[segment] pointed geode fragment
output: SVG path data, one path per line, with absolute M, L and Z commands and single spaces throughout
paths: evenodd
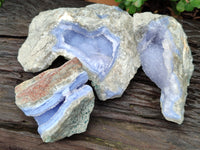
M 67 59 L 71 59 L 76 56 L 82 63 L 84 68 L 87 72 L 100 100 L 104 100 L 121 96 L 127 87 L 130 81 L 134 76 L 137 70 L 140 65 L 139 56 L 136 49 L 134 39 L 132 18 L 128 13 L 123 11 L 116 7 L 99 4 L 94 4 L 83 8 L 61 8 L 42 12 L 32 20 L 31 24 L 30 24 L 28 37 L 25 42 L 19 50 L 18 59 L 25 71 L 35 72 L 40 71 L 46 68 L 59 56 L 63 56 Z
M 15 88 L 16 98 L 16 103 L 19 108 L 28 116 L 33 116 L 38 124 L 38 131 L 42 138 L 44 142 L 51 142 L 56 141 L 65 137 L 68 137 L 74 134 L 83 132 L 86 130 L 89 119 L 90 113 L 92 112 L 94 105 L 94 96 L 92 88 L 88 85 L 84 85 L 88 80 L 88 76 L 86 72 L 82 68 L 81 64 L 77 58 L 74 58 L 66 63 L 60 67 L 55 69 L 50 69 L 40 74 L 33 78 L 22 83 Z
M 187 42 L 187 37 L 184 32 L 180 24 L 172 17 L 161 15 L 154 14 L 146 12 L 146 13 L 135 14 L 133 17 L 134 31 L 135 35 L 135 39 L 137 43 L 137 49 L 140 54 L 141 63 L 144 71 L 149 78 L 161 89 L 161 95 L 160 100 L 161 104 L 162 112 L 164 116 L 167 120 L 175 122 L 179 124 L 183 123 L 184 117 L 184 107 L 186 99 L 187 93 L 187 86 L 189 86 L 189 83 L 194 67 L 192 63 L 192 57 L 190 49 Z

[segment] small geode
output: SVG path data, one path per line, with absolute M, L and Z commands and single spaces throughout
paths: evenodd
M 144 71 L 149 78 L 161 89 L 161 95 L 160 100 L 161 104 L 162 112 L 164 116 L 167 120 L 175 122 L 179 124 L 183 123 L 184 117 L 184 107 L 186 99 L 187 93 L 187 86 L 189 86 L 189 82 L 193 72 L 194 68 L 192 61 L 192 57 L 190 49 L 187 42 L 187 38 L 180 24 L 173 18 L 168 16 L 149 13 L 144 13 L 136 14 L 133 16 L 135 39 L 137 43 L 137 49 L 140 54 L 141 63 Z
M 98 4 L 94 4 L 83 8 L 61 8 L 42 12 L 32 20 L 31 25 L 30 23 L 28 38 L 19 50 L 18 59 L 25 71 L 36 72 L 40 71 L 46 68 L 59 56 L 63 56 L 67 59 L 71 59 L 76 56 L 81 62 L 89 77 L 100 100 L 104 100 L 121 96 L 127 87 L 130 81 L 134 76 L 137 70 L 140 65 L 139 56 L 136 49 L 136 44 L 133 39 L 134 38 L 132 18 L 128 13 L 123 11 L 116 7 Z
M 56 141 L 65 137 L 68 137 L 74 134 L 79 133 L 86 131 L 87 125 L 89 121 L 89 116 L 93 109 L 94 105 L 94 96 L 92 88 L 88 85 L 84 85 L 88 80 L 88 76 L 86 72 L 82 68 L 81 64 L 77 58 L 74 58 L 60 67 L 55 69 L 50 69 L 38 75 L 33 78 L 22 83 L 15 88 L 16 98 L 16 103 L 19 108 L 28 116 L 33 116 L 38 124 L 38 131 L 42 138 L 44 142 L 51 142 Z

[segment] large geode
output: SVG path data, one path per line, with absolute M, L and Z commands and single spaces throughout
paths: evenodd
M 174 18 L 167 16 L 161 15 L 157 15 L 150 13 L 142 13 L 138 14 L 135 14 L 133 18 L 134 20 L 134 27 L 135 39 L 137 42 L 137 49 L 140 54 L 141 62 L 143 69 L 146 74 L 161 90 L 161 95 L 160 100 L 161 104 L 162 112 L 164 116 L 167 120 L 175 122 L 179 124 L 183 123 L 184 115 L 184 107 L 186 99 L 187 93 L 187 87 L 191 78 L 194 67 L 192 63 L 192 57 L 190 49 L 187 42 L 187 38 L 181 26 Z
M 82 63 L 84 68 L 87 72 L 100 100 L 104 100 L 121 96 L 127 87 L 130 81 L 134 76 L 137 70 L 140 65 L 139 56 L 136 50 L 134 39 L 132 17 L 126 12 L 122 11 L 117 7 L 95 4 L 82 8 L 61 8 L 42 12 L 31 21 L 28 38 L 22 46 L 19 51 L 18 59 L 25 71 L 35 72 L 40 71 L 46 68 L 59 56 L 63 56 L 67 59 L 71 59 L 76 56 Z

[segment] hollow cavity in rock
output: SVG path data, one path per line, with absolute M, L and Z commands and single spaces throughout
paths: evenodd
M 108 28 L 104 27 L 99 28 L 93 31 L 89 31 L 85 29 L 78 24 L 69 22 L 61 21 L 57 27 L 52 30 L 52 34 L 57 38 L 57 42 L 53 48 L 54 49 L 52 50 L 57 52 L 63 49 L 67 51 L 67 53 L 72 55 L 78 58 L 83 64 L 85 66 L 93 73 L 97 75 L 100 81 L 101 80 L 102 81 L 108 73 L 112 67 L 117 57 L 119 47 L 120 43 L 120 39 L 116 36 L 110 32 Z

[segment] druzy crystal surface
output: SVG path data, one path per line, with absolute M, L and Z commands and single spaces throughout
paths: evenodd
M 183 122 L 184 116 L 184 106 L 186 98 L 187 92 L 187 87 L 193 71 L 194 65 L 193 67 L 191 53 L 187 43 L 186 36 L 181 27 L 179 23 L 174 19 L 170 17 L 166 16 L 154 15 L 150 13 L 144 13 L 142 14 L 136 14 L 134 17 L 135 21 L 137 21 L 136 25 L 134 29 L 136 34 L 137 34 L 136 39 L 138 42 L 137 48 L 140 56 L 142 67 L 147 76 L 161 89 L 161 95 L 160 99 L 162 111 L 163 114 L 166 119 L 180 124 Z
M 22 83 L 15 88 L 16 98 L 16 103 L 19 108 L 28 116 L 33 116 L 38 124 L 38 130 L 44 142 L 52 142 L 63 138 L 70 135 L 83 132 L 86 130 L 89 119 L 89 117 L 94 105 L 94 97 L 92 88 L 88 85 L 84 85 L 88 80 L 88 76 L 86 72 L 82 68 L 81 64 L 77 58 L 75 58 L 60 67 L 55 69 L 51 69 L 44 72 L 33 78 Z

